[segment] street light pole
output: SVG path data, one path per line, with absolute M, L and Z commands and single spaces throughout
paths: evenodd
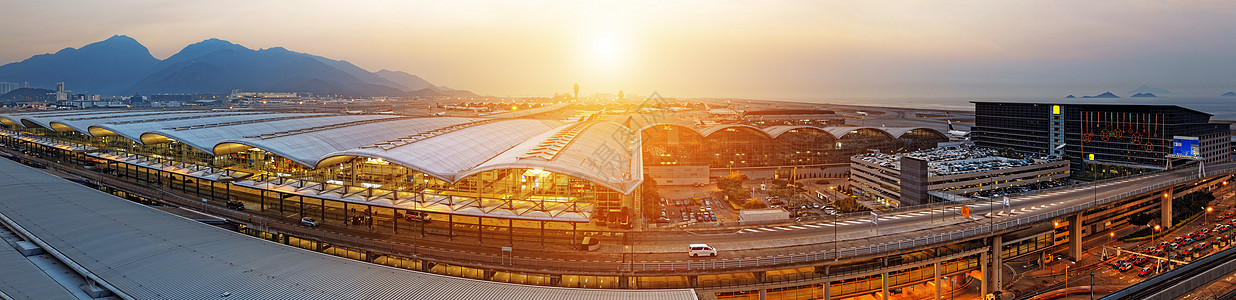
M 1090 289 L 1090 299 L 1093 300 L 1094 298 L 1094 274 L 1092 270 L 1090 273 L 1090 284 L 1089 282 Z

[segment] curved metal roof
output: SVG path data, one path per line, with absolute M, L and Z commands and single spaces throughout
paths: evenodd
M 896 128 L 888 128 L 883 130 L 896 138 L 900 138 L 905 134 L 918 129 L 926 130 L 941 137 L 947 138 L 947 135 L 935 129 L 924 127 L 900 127 Z
M 185 129 L 179 130 L 162 127 L 155 127 L 150 124 L 142 125 L 132 131 L 141 132 L 138 140 L 148 143 L 167 141 L 162 138 L 178 141 L 208 153 L 220 154 L 214 150 L 222 141 L 230 139 L 241 139 L 246 136 L 256 134 L 291 130 L 336 123 L 383 118 L 370 115 L 327 115 L 325 116 L 296 118 L 265 122 L 227 126 L 221 126 L 193 129 Z M 179 123 L 183 124 L 198 124 L 196 123 Z
M 773 137 L 769 133 L 757 127 L 749 125 L 739 124 L 722 124 L 720 125 L 716 125 L 705 127 L 699 130 L 702 136 L 708 137 L 714 133 L 727 129 L 741 128 L 745 128 L 753 130 L 762 134 L 767 137 L 771 139 Z
M 75 112 L 67 114 L 56 114 L 52 113 L 20 116 L 21 123 L 26 124 L 34 124 L 47 129 L 54 129 L 51 123 L 63 123 L 73 119 L 94 119 L 96 120 L 103 119 L 133 117 L 175 114 L 205 112 L 204 110 L 136 110 L 132 111 L 113 111 L 88 113 L 79 113 Z M 56 130 L 60 132 L 65 130 Z
M 842 139 L 845 135 L 856 132 L 863 129 L 872 130 L 882 133 L 891 138 L 896 138 L 894 136 L 883 128 L 877 127 L 826 127 L 823 129 L 833 135 L 837 139 Z
M 804 125 L 778 125 L 776 126 L 771 126 L 763 129 L 770 135 L 775 138 L 779 137 L 784 134 L 796 130 L 803 129 L 819 131 L 827 134 L 834 139 L 836 139 L 836 137 L 823 128 L 814 126 Z
M 462 178 L 488 170 L 520 168 L 529 169 L 540 169 L 591 181 L 624 194 L 630 194 L 642 181 L 642 163 L 638 146 L 638 133 L 614 122 L 583 122 L 564 126 L 529 139 L 478 166 L 458 175 Z
M 771 138 L 776 138 L 788 132 L 799 129 L 806 129 L 819 130 L 827 133 L 835 139 L 839 139 L 845 135 L 857 130 L 864 129 L 876 130 L 885 134 L 893 138 L 899 138 L 906 133 L 918 129 L 929 130 L 934 133 L 947 136 L 935 129 L 924 127 L 821 127 L 806 125 L 778 125 L 761 128 L 749 125 L 739 124 L 726 124 L 716 125 L 700 128 L 673 122 L 660 122 L 641 126 L 639 132 L 659 125 L 670 125 L 688 128 L 697 132 L 702 136 L 706 137 L 719 131 L 731 128 L 746 128 L 758 131 Z
M 48 122 L 52 129 L 61 132 L 70 130 L 80 132 L 86 134 L 92 134 L 89 129 L 90 126 L 98 123 L 97 118 L 106 118 L 109 124 L 120 124 L 141 122 L 147 120 L 177 119 L 202 118 L 222 117 L 255 114 L 252 112 L 244 113 L 232 111 L 213 112 L 197 110 L 199 111 L 172 111 L 156 113 L 128 115 L 106 116 L 91 116 L 63 117 Z
M 287 246 L 246 236 L 152 209 L 39 171 L 7 160 L 0 160 L 0 185 L 9 195 L 0 204 L 0 216 L 27 233 L 33 241 L 79 272 L 127 299 L 212 299 L 225 293 L 237 299 L 676 299 L 698 299 L 691 289 L 657 289 L 651 290 L 563 288 L 513 284 L 453 277 L 389 267 Z
M 251 132 L 242 137 L 217 139 L 213 152 L 217 155 L 232 152 L 224 149 L 229 144 L 245 145 L 244 149 L 251 147 L 257 148 L 273 153 L 311 168 L 317 167 L 319 162 L 330 156 L 335 152 L 353 149 L 405 136 L 411 133 L 430 131 L 434 129 L 468 122 L 475 119 L 452 117 L 415 118 L 388 118 L 397 116 L 379 116 L 370 115 L 366 116 L 371 122 L 335 128 L 278 136 L 265 137 L 257 136 L 256 132 Z M 320 127 L 324 125 L 298 126 L 304 128 Z M 328 123 L 346 123 L 333 121 Z M 322 120 L 316 120 L 320 124 Z M 271 131 L 260 132 L 271 133 Z
M 228 115 L 194 118 L 158 118 L 135 120 L 122 123 L 111 122 L 86 126 L 90 135 L 95 136 L 118 135 L 145 144 L 160 142 L 148 137 L 144 139 L 143 135 L 152 131 L 165 130 L 184 130 L 176 128 L 197 127 L 212 127 L 221 124 L 241 122 L 253 123 L 282 118 L 307 118 L 328 116 L 332 114 L 316 113 L 269 113 L 267 114 L 232 114 Z M 210 147 L 198 149 L 209 152 Z
M 462 178 L 461 174 L 530 139 L 543 134 L 561 124 L 555 121 L 520 119 L 509 119 L 464 128 L 422 139 L 392 148 L 370 147 L 344 149 L 324 155 L 316 165 L 320 166 L 330 158 L 340 156 L 353 156 L 378 158 L 416 170 L 448 182 L 455 182 Z

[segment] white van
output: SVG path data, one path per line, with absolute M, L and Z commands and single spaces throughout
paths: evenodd
M 706 244 L 690 244 L 689 256 L 693 257 L 706 256 L 715 257 L 717 254 L 717 250 L 714 248 Z

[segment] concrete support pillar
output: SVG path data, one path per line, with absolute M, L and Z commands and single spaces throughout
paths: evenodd
M 882 289 L 881 287 L 882 300 L 888 300 L 889 298 L 889 286 L 888 277 L 889 277 L 887 272 L 885 272 L 881 274 Z
M 1082 213 L 1079 213 L 1069 216 L 1069 229 L 1070 233 L 1069 240 L 1069 254 L 1072 258 L 1075 261 L 1080 259 L 1083 252 L 1083 239 L 1082 228 L 1083 224 Z
M 759 292 L 759 299 L 762 300 L 766 300 L 767 298 L 767 289 L 760 289 Z
M 990 273 L 989 275 L 984 275 L 990 277 L 990 291 L 998 291 L 1002 290 L 1002 236 L 997 235 L 992 237 L 992 243 L 990 247 L 991 257 L 991 267 L 988 269 Z
M 980 286 L 980 295 L 983 296 L 987 295 L 989 292 L 989 288 L 990 284 L 987 283 L 991 280 L 990 275 L 989 277 L 990 271 L 988 267 L 989 262 L 989 251 L 983 251 L 980 255 L 980 273 L 984 278 L 980 279 L 984 282 L 978 286 Z
M 1174 198 L 1174 192 L 1173 187 L 1169 187 L 1164 190 L 1162 197 L 1161 206 L 1161 218 L 1160 225 L 1162 226 L 1162 230 L 1166 230 L 1173 225 L 1172 218 L 1173 211 L 1172 210 L 1172 205 Z
M 831 299 L 831 281 L 828 281 L 824 283 L 824 299 L 827 300 Z
M 767 279 L 766 276 L 766 271 L 756 271 L 758 272 L 754 272 L 754 274 L 757 279 L 760 283 L 765 283 Z
M 698 276 L 694 275 L 688 275 L 687 280 L 688 278 L 689 285 L 692 287 L 698 287 Z
M 626 276 L 619 276 L 618 279 L 618 287 L 621 288 L 625 289 L 626 288 L 630 288 L 630 277 Z
M 940 270 L 940 263 L 936 261 L 933 265 L 935 288 L 935 297 L 934 299 L 938 300 L 942 300 L 942 281 Z

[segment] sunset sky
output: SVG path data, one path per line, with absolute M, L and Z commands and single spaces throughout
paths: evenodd
M 0 64 L 19 61 L 34 55 L 87 44 L 123 33 L 145 44 L 158 59 L 166 58 L 191 43 L 215 37 L 253 48 L 281 47 L 351 62 L 370 71 L 390 69 L 416 74 L 434 83 L 490 95 L 543 95 L 566 92 L 578 81 L 582 93 L 626 91 L 627 95 L 657 92 L 669 96 L 789 99 L 924 96 L 1001 96 L 1056 97 L 1066 94 L 1122 93 L 1144 84 L 1188 95 L 1211 95 L 1236 88 L 1236 3 L 1231 1 L 153 1 L 131 0 L 89 1 L 0 1 Z

